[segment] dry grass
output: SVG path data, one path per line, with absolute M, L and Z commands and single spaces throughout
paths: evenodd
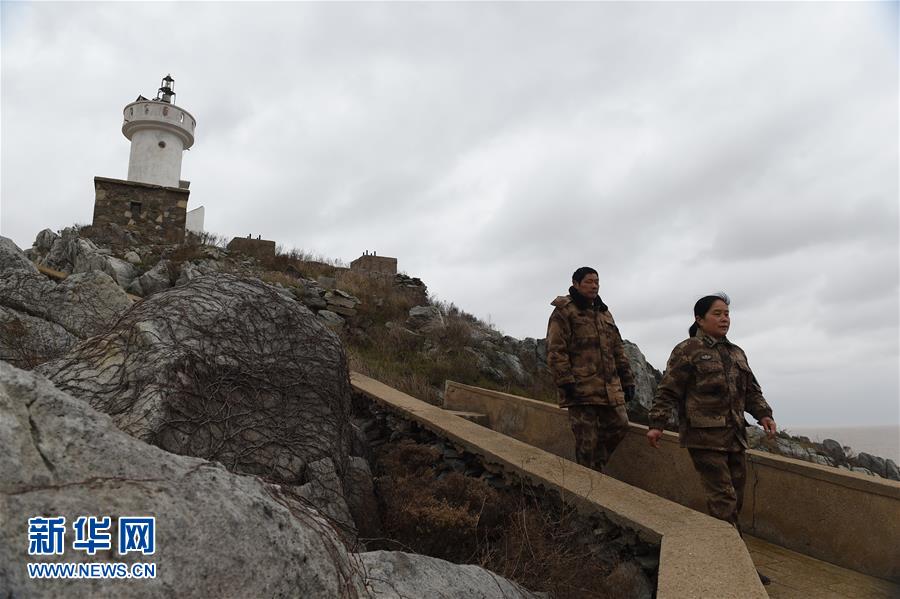
M 376 484 L 383 503 L 383 515 L 386 533 L 392 541 L 409 550 L 454 562 L 477 564 L 535 591 L 542 591 L 557 599 L 592 598 L 624 599 L 637 596 L 640 585 L 645 584 L 638 566 L 629 562 L 605 564 L 575 540 L 574 512 L 551 513 L 524 489 L 516 491 L 494 489 L 483 481 L 454 472 L 438 480 L 435 467 L 442 456 L 432 447 L 404 441 L 383 446 L 376 463 Z

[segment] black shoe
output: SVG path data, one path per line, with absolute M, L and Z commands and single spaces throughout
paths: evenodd
M 758 575 L 760 580 L 763 585 L 768 585 L 772 582 L 770 578 L 757 570 Z

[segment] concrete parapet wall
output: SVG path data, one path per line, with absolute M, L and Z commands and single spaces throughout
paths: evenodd
M 657 591 L 657 599 L 711 598 L 724 599 L 761 599 L 767 597 L 746 547 L 734 528 L 725 523 L 569 461 L 542 449 L 469 421 L 441 408 L 428 404 L 362 375 L 351 373 L 351 384 L 356 391 L 478 456 L 483 462 L 497 465 L 527 480 L 532 484 L 557 491 L 569 504 L 586 513 L 601 512 L 614 523 L 634 531 L 645 541 L 661 544 Z M 469 411 L 484 412 L 478 408 Z
M 756 451 L 748 452 L 748 478 L 740 525 L 746 532 L 795 551 L 870 575 L 896 581 L 900 578 L 900 483 Z M 445 390 L 444 408 L 486 414 L 491 429 L 568 459 L 574 459 L 574 440 L 565 410 L 543 402 L 448 381 Z M 609 464 L 609 474 L 622 481 L 697 510 L 705 511 L 705 500 L 698 475 L 693 467 L 687 451 L 679 447 L 677 434 L 665 432 L 659 451 L 648 446 L 645 438 L 647 426 L 632 424 L 630 433 L 615 452 Z

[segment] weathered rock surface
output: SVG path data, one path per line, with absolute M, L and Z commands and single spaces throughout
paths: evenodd
M 0 579 L 5 597 L 101 597 L 114 592 L 116 597 L 287 597 L 327 599 L 364 596 L 362 571 L 353 555 L 348 555 L 335 532 L 316 512 L 254 477 L 232 475 L 218 465 L 197 458 L 177 456 L 145 444 L 117 430 L 110 418 L 53 387 L 45 378 L 0 363 L 0 435 L 5 449 L 0 454 L 0 505 L 4 506 L 0 527 Z M 116 543 L 92 557 L 72 546 L 71 522 L 83 515 L 102 516 L 155 516 L 155 555 L 114 554 Z M 155 563 L 156 579 L 124 581 L 84 580 L 30 580 L 24 562 L 83 562 Z M 39 515 L 66 517 L 67 531 L 63 556 L 27 556 L 28 519 Z
M 52 282 L 42 275 L 19 271 L 5 271 L 0 282 L 0 305 L 59 324 L 75 337 L 85 338 L 103 330 L 132 304 L 124 292 L 107 274 L 100 272 L 81 273 L 69 276 L 59 284 Z
M 257 280 L 218 274 L 199 277 L 185 284 L 154 295 L 134 305 L 112 328 L 80 345 L 63 358 L 39 366 L 40 372 L 50 376 L 57 386 L 110 415 L 122 431 L 174 453 L 220 461 L 232 472 L 256 474 L 293 485 L 306 483 L 306 464 L 328 457 L 343 476 L 350 445 L 349 407 L 350 393 L 346 357 L 337 336 L 319 323 L 309 310 Z
M 78 230 L 71 227 L 63 230 L 59 236 L 47 229 L 39 233 L 32 249 L 37 252 L 39 264 L 68 273 L 90 272 L 97 271 L 104 272 L 112 277 L 122 289 L 127 289 L 139 272 L 134 265 L 127 261 L 112 256 L 109 250 L 98 247 L 93 241 L 79 237 Z
M 827 455 L 835 461 L 839 463 L 846 461 L 846 455 L 843 448 L 840 443 L 832 439 L 825 439 L 821 444 Z
M 443 328 L 445 325 L 444 319 L 439 308 L 435 306 L 425 305 L 412 307 L 409 311 L 409 315 L 406 322 L 408 327 L 414 331 L 427 332 Z
M 458 565 L 436 558 L 399 552 L 376 551 L 359 554 L 366 573 L 367 589 L 375 599 L 433 598 L 448 599 L 466 599 L 470 598 L 489 599 L 537 599 L 546 596 L 529 592 L 515 583 L 474 565 Z
M 58 324 L 11 309 L 0 306 L 0 359 L 20 368 L 30 369 L 41 363 L 61 356 L 77 342 L 77 338 Z
M 625 351 L 635 379 L 635 395 L 633 399 L 627 406 L 629 415 L 648 414 L 651 407 L 656 390 L 658 380 L 661 378 L 661 374 L 648 363 L 645 357 L 637 345 L 625 339 L 623 343 Z
M 148 271 L 133 280 L 128 289 L 129 292 L 142 297 L 145 297 L 164 290 L 172 286 L 170 274 L 172 267 L 170 260 L 162 259 Z
M 11 239 L 0 236 L 0 272 L 7 270 L 23 271 L 33 273 L 38 273 L 36 266 L 28 259 L 22 251 Z
M 30 368 L 46 360 L 60 355 L 71 347 L 77 339 L 83 339 L 103 330 L 131 305 L 131 301 L 109 276 L 101 272 L 83 273 L 71 276 L 57 284 L 42 275 L 15 244 L 8 240 L 0 244 L 0 335 L 0 356 L 19 366 Z

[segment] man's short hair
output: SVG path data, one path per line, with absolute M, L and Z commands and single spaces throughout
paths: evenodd
M 586 275 L 591 274 L 598 275 L 597 271 L 591 267 L 583 266 L 574 271 L 572 278 L 573 282 L 580 283 Z

